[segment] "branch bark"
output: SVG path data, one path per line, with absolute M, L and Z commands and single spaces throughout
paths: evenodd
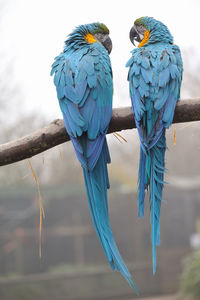
M 46 126 L 26 136 L 16 140 L 0 145 L 0 166 L 11 164 L 19 161 L 25 159 L 29 158 L 60 144 L 70 140 L 69 136 L 65 129 L 63 120 L 57 119 L 52 122 Z M 173 123 L 178 123 L 196 121 L 200 120 L 200 98 L 195 99 L 191 99 L 183 100 L 179 101 L 176 107 L 174 116 Z M 112 119 L 109 126 L 108 133 L 129 129 L 136 128 L 132 112 L 131 107 L 125 107 L 123 108 L 117 108 L 113 109 Z

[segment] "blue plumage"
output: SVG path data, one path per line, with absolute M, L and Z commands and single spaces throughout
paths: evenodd
M 121 272 L 131 287 L 138 291 L 132 278 L 125 264 L 120 255 L 114 239 L 109 220 L 107 198 L 107 190 L 110 186 L 108 177 L 107 164 L 110 163 L 110 157 L 106 139 L 106 134 L 112 113 L 112 106 L 113 86 L 111 64 L 107 50 L 112 49 L 104 47 L 100 40 L 95 41 L 95 38 L 107 37 L 109 32 L 105 25 L 98 23 L 78 26 L 69 36 L 65 44 L 64 50 L 60 55 L 56 57 L 52 66 L 52 70 L 51 74 L 54 74 L 54 82 L 56 86 L 58 99 L 63 116 L 66 129 L 71 139 L 77 156 L 82 166 L 89 205 L 94 226 L 104 251 L 112 269 Z
M 133 112 L 140 139 L 140 156 L 138 182 L 138 213 L 139 217 L 144 216 L 144 207 L 145 191 L 149 191 L 150 216 L 151 228 L 153 272 L 156 273 L 156 246 L 160 244 L 160 214 L 162 198 L 162 193 L 164 181 L 166 140 L 165 135 L 166 128 L 169 128 L 172 122 L 176 104 L 179 99 L 182 76 L 182 61 L 179 47 L 173 44 L 173 38 L 166 26 L 162 23 L 152 18 L 144 17 L 136 20 L 130 34 L 131 39 L 141 42 L 138 48 L 132 50 L 132 56 L 127 63 L 126 67 L 130 67 L 128 76 Z M 141 35 L 145 37 L 140 40 Z

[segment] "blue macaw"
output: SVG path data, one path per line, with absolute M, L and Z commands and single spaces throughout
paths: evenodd
M 130 40 L 135 46 L 134 41 L 139 42 L 139 46 L 132 51 L 132 56 L 129 60 L 126 65 L 129 69 L 128 79 L 133 112 L 140 140 L 140 156 L 138 182 L 138 213 L 139 217 L 144 216 L 144 205 L 145 191 L 149 191 L 150 214 L 152 249 L 153 272 L 155 275 L 156 269 L 156 246 L 160 244 L 160 216 L 162 197 L 162 193 L 164 181 L 166 140 L 165 133 L 167 128 L 171 125 L 173 118 L 176 104 L 179 99 L 183 68 L 181 55 L 179 47 L 173 44 L 173 38 L 167 27 L 161 22 L 149 17 L 143 17 L 136 20 L 130 31 Z
M 131 287 L 138 291 L 129 271 L 121 257 L 114 239 L 109 220 L 107 197 L 107 189 L 110 188 L 107 167 L 107 163 L 110 163 L 110 156 L 106 139 L 106 135 L 112 112 L 113 85 L 111 64 L 108 54 L 111 52 L 112 46 L 108 28 L 102 23 L 93 23 L 79 26 L 68 36 L 68 38 L 65 43 L 64 50 L 60 55 L 56 57 L 52 67 L 51 75 L 54 74 L 54 82 L 56 87 L 59 103 L 63 116 L 66 129 L 72 142 L 77 156 L 82 166 L 87 194 L 91 214 L 96 232 L 112 269 L 121 272 Z

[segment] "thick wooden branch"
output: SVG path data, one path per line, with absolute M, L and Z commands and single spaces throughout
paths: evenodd
M 0 166 L 11 164 L 24 159 L 29 158 L 51 148 L 67 141 L 69 141 L 69 137 L 65 129 L 63 120 L 57 119 L 48 125 L 24 137 L 17 140 L 6 143 L 0 146 Z M 178 103 L 176 107 L 175 112 L 173 123 L 180 123 L 185 122 L 196 121 L 200 120 L 200 98 L 195 99 L 191 99 L 183 100 Z M 129 129 L 135 128 L 135 124 L 132 112 L 131 107 L 125 107 L 123 108 L 117 108 L 113 109 L 112 119 L 109 126 L 108 133 Z

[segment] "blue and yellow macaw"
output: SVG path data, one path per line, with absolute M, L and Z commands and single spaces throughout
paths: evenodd
M 130 67 L 128 76 L 130 93 L 132 104 L 132 108 L 140 140 L 140 154 L 138 186 L 138 213 L 139 217 L 144 216 L 144 205 L 145 191 L 149 191 L 150 214 L 152 249 L 153 272 L 155 275 L 156 269 L 156 246 L 160 244 L 160 214 L 162 198 L 162 192 L 164 183 L 163 179 L 165 171 L 165 156 L 166 144 L 165 131 L 171 124 L 173 119 L 175 107 L 180 95 L 180 89 L 182 78 L 182 71 L 183 71 L 181 54 L 178 46 L 173 44 L 173 38 L 167 27 L 161 22 L 149 17 L 141 17 L 135 21 L 133 26 L 130 31 L 130 40 L 135 46 L 134 41 L 139 42 L 139 46 L 132 51 L 132 56 L 127 63 L 126 67 Z
M 110 188 L 107 167 L 107 163 L 110 163 L 110 156 L 106 139 L 106 134 L 112 113 L 113 84 L 111 64 L 108 54 L 111 52 L 112 46 L 108 28 L 102 23 L 91 23 L 93 24 L 82 25 L 76 28 L 69 36 L 65 43 L 63 52 L 55 58 L 52 68 L 51 74 L 54 74 L 54 81 L 57 91 L 57 95 L 63 116 L 66 129 L 71 139 L 77 156 L 82 166 L 87 194 L 91 214 L 96 232 L 112 269 L 121 272 L 131 287 L 137 289 L 129 271 L 121 257 L 114 239 L 109 220 L 107 197 L 107 189 Z

